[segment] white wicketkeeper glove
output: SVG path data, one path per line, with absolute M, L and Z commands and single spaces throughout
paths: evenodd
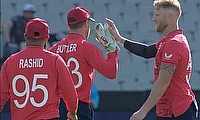
M 117 43 L 116 43 L 115 39 L 110 32 L 109 32 L 107 23 L 96 23 L 94 28 L 93 29 L 96 40 L 102 44 L 105 48 L 107 52 L 113 52 L 115 51 L 117 47 Z

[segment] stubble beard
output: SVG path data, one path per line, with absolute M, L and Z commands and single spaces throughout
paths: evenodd
M 166 28 L 168 25 L 167 24 L 162 22 L 163 23 L 157 24 L 156 23 L 155 30 L 158 32 L 163 33 L 163 32 Z

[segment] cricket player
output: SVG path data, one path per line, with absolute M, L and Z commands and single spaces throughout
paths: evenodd
M 178 0 L 154 0 L 153 4 L 155 9 L 153 19 L 156 25 L 156 31 L 163 34 L 163 38 L 156 43 L 151 45 L 147 45 L 142 43 L 129 40 L 121 36 L 114 23 L 112 20 L 107 19 L 107 23 L 108 23 L 110 27 L 110 31 L 119 43 L 131 52 L 139 56 L 146 58 L 151 58 L 155 57 L 154 76 L 154 80 L 155 82 L 148 98 L 141 108 L 137 111 L 131 116 L 130 120 L 143 120 L 146 116 L 149 111 L 156 105 L 156 113 L 157 117 L 156 120 L 194 120 L 198 115 L 198 109 L 194 94 L 191 88 L 190 83 L 190 77 L 192 69 L 192 58 L 189 45 L 187 39 L 178 25 L 181 14 L 181 6 Z
M 91 18 L 89 11 L 85 8 L 81 7 L 74 7 L 68 12 L 67 17 L 67 22 L 70 33 L 64 38 L 56 44 L 49 49 L 49 50 L 58 54 L 64 59 L 71 73 L 78 96 L 78 101 L 79 99 L 78 106 L 77 115 L 79 120 L 92 120 L 93 118 L 93 110 L 91 106 L 91 102 L 90 97 L 92 85 L 94 78 L 94 73 L 95 69 L 100 73 L 106 77 L 110 79 L 112 79 L 116 78 L 118 69 L 118 51 L 117 47 L 113 44 L 109 44 L 109 46 L 105 47 L 105 48 L 107 52 L 107 59 L 105 59 L 102 53 L 98 47 L 93 44 L 88 42 L 87 40 L 90 34 L 90 22 L 95 20 Z M 63 112 L 67 110 L 62 109 L 62 106 L 66 106 L 61 104 L 60 108 Z M 63 120 L 67 119 L 63 115 L 62 120 Z M 64 114 L 62 113 L 59 115 L 61 116 Z
M 59 103 L 60 97 L 59 95 L 61 91 L 68 110 L 69 110 L 68 117 L 71 120 L 76 120 L 77 101 L 77 93 L 74 86 L 71 75 L 64 61 L 60 56 L 48 51 L 43 48 L 47 42 L 49 38 L 49 27 L 46 21 L 40 18 L 36 18 L 28 21 L 25 31 L 24 35 L 27 45 L 25 49 L 17 53 L 10 56 L 4 63 L 2 67 L 1 73 L 0 100 L 0 110 L 2 111 L 4 105 L 9 98 L 10 100 L 11 116 L 13 120 L 59 120 Z

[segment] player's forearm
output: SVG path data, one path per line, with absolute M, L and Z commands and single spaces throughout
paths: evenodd
M 121 45 L 124 46 L 124 43 L 126 40 L 127 39 L 121 36 L 117 36 L 119 37 L 116 37 L 116 41 Z
M 108 52 L 108 57 L 106 62 L 108 62 L 106 64 L 102 64 L 102 67 L 100 68 L 104 68 L 100 70 L 102 74 L 103 75 L 108 78 L 111 79 L 115 79 L 117 77 L 118 67 L 118 56 L 117 49 L 115 52 L 109 53 Z
M 167 88 L 168 84 L 164 84 L 161 82 L 159 81 L 161 80 L 157 80 L 154 85 L 152 89 L 148 98 L 141 108 L 141 110 L 146 112 L 147 113 L 155 106 L 158 101 L 162 96 Z
M 75 97 L 74 95 L 74 98 L 68 98 L 68 99 L 65 103 L 67 106 L 67 110 L 70 110 L 68 111 L 73 112 L 77 110 L 78 104 L 78 99 L 76 97 L 78 96 Z M 69 92 L 68 91 L 68 93 L 69 93 Z
M 141 43 L 133 41 L 127 40 L 125 40 L 124 43 L 124 48 L 125 48 L 131 52 L 132 53 L 141 57 L 143 57 L 147 59 L 148 58 L 152 58 L 156 56 L 157 48 L 156 50 L 155 44 L 149 45 L 148 45 Z
M 76 111 L 76 110 L 78 106 L 78 96 L 76 91 L 74 87 L 74 84 L 73 86 L 68 84 L 71 84 L 68 82 L 69 83 L 62 82 L 64 83 L 60 83 L 62 84 L 66 87 L 63 87 L 61 88 L 64 100 L 65 103 L 68 111 L 72 112 Z
M 56 64 L 58 76 L 58 86 L 61 91 L 61 92 L 63 96 L 65 104 L 66 102 L 67 108 L 71 113 L 71 111 L 75 111 L 77 109 L 78 101 L 78 96 L 76 90 L 74 86 L 74 82 L 73 81 L 70 73 L 67 67 L 64 63 L 64 62 L 61 57 L 58 57 L 57 60 Z
M 92 62 L 91 61 L 92 67 L 93 65 L 95 69 L 105 77 L 111 79 L 115 79 L 117 75 L 118 67 L 118 51 L 116 50 L 115 52 L 111 52 L 107 53 L 107 59 L 105 59 L 100 53 L 98 58 L 94 58 Z
M 153 107 L 158 101 L 162 96 L 166 90 L 169 85 L 174 72 L 176 67 L 174 66 L 169 65 L 165 64 L 161 64 L 158 78 L 155 83 L 152 89 L 148 98 L 142 107 L 141 110 L 143 110 L 147 112 L 153 108 Z

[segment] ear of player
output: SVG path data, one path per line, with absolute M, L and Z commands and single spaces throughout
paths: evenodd
M 107 52 L 113 52 L 115 51 L 117 47 L 117 43 L 116 43 L 115 39 L 110 32 L 109 32 L 107 23 L 96 23 L 93 29 L 93 30 L 96 40 L 104 46 Z

